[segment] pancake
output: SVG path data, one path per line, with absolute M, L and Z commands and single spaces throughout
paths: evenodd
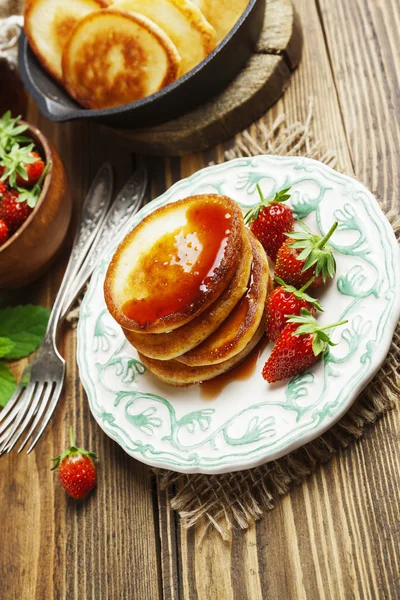
M 159 379 L 164 382 L 174 386 L 181 387 L 208 380 L 228 371 L 239 363 L 253 350 L 264 334 L 265 331 L 263 319 L 253 337 L 245 348 L 240 353 L 226 361 L 212 365 L 195 367 L 186 365 L 176 360 L 164 361 L 159 361 L 145 356 L 139 353 L 139 357 L 141 361 L 147 368 L 152 373 Z
M 190 197 L 161 207 L 142 220 L 125 238 L 113 256 L 106 275 L 104 288 L 106 304 L 111 314 L 120 326 L 132 331 L 154 333 L 161 333 L 181 327 L 207 309 L 228 287 L 238 268 L 245 232 L 243 216 L 238 204 L 227 197 L 214 194 L 207 194 Z
M 176 80 L 179 71 L 180 57 L 176 48 L 168 36 L 154 23 L 142 15 L 122 12 L 112 9 L 105 9 L 88 15 L 76 25 L 64 48 L 62 59 L 62 66 L 64 85 L 70 95 L 84 107 L 94 109 L 109 108 L 126 104 L 151 95 Z
M 229 32 L 234 26 L 248 5 L 249 0 L 192 0 L 193 3 L 197 5 L 209 23 L 213 26 L 216 31 L 217 37 L 217 43 L 224 39 Z
M 53 77 L 62 83 L 62 55 L 64 47 L 77 23 L 85 16 L 106 6 L 102 0 L 64 0 L 28 0 L 24 15 L 24 30 L 33 51 L 42 65 Z
M 270 277 L 267 257 L 263 248 L 256 238 L 249 231 L 253 255 L 253 261 L 248 289 L 246 293 L 227 318 L 216 331 L 195 348 L 181 356 L 177 360 L 191 366 L 198 366 L 218 364 L 228 360 L 242 351 L 253 337 L 263 318 Z
M 253 259 L 249 233 L 244 239 L 241 254 L 241 259 L 237 270 L 227 289 L 223 293 L 209 308 L 183 326 L 169 332 L 157 334 L 142 334 L 123 329 L 124 334 L 130 343 L 139 351 L 146 356 L 160 360 L 167 360 L 177 357 L 190 350 L 199 344 L 215 331 L 228 316 L 245 293 L 247 289 Z
M 131 12 L 139 13 L 149 18 L 165 31 L 175 45 L 181 57 L 179 76 L 183 75 L 203 60 L 216 46 L 216 34 L 214 29 L 208 22 L 198 7 L 188 0 L 120 0 L 114 3 L 115 9 Z

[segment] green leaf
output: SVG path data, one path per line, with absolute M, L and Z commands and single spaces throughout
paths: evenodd
M 25 357 L 32 353 L 40 344 L 45 333 L 50 312 L 48 309 L 40 306 L 28 305 L 24 306 L 8 307 L 0 310 L 0 336 L 6 337 L 13 341 L 15 345 L 11 351 L 6 355 L 7 359 L 17 359 Z
M 4 337 L 0 337 L 0 358 L 4 357 L 14 348 L 15 344 L 15 343 L 8 338 Z
M 22 143 L 31 142 L 31 139 L 20 135 L 22 133 L 27 130 L 28 126 L 26 125 L 18 125 L 18 122 L 21 118 L 21 116 L 17 116 L 14 120 L 11 116 L 11 112 L 7 111 L 0 120 L 0 147 L 6 150 L 10 149 L 10 148 L 14 142 Z
M 16 381 L 13 375 L 7 366 L 4 362 L 0 362 L 0 406 L 4 407 L 14 392 L 17 386 Z
M 315 336 L 313 341 L 312 343 L 312 347 L 314 355 L 317 356 L 322 353 L 325 352 L 326 348 L 326 344 L 317 336 Z

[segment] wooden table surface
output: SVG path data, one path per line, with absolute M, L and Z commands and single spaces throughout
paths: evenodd
M 390 412 L 365 434 L 364 438 L 341 453 L 278 503 L 275 509 L 245 532 L 234 532 L 230 542 L 225 542 L 213 531 L 199 547 L 200 529 L 183 530 L 151 470 L 128 456 L 103 434 L 92 418 L 80 383 L 75 358 L 75 333 L 67 328 L 62 337 L 61 350 L 67 359 L 68 371 L 64 394 L 49 427 L 35 451 L 29 455 L 15 453 L 0 458 L 0 597 L 4 600 L 233 600 L 400 599 L 400 409 Z M 337 152 L 342 168 L 359 178 L 382 200 L 384 208 L 399 207 L 400 149 L 400 3 L 396 0 L 294 0 L 302 22 L 305 41 L 303 59 L 283 99 L 264 118 L 270 125 L 278 113 L 284 110 L 289 120 L 305 120 L 311 95 L 314 102 L 314 130 L 318 137 Z M 41 117 L 32 102 L 27 119 L 37 124 L 59 149 L 70 175 L 75 203 L 78 207 L 98 166 L 107 158 L 115 165 L 119 187 L 135 166 L 135 157 L 103 137 L 97 127 L 74 123 L 55 126 Z M 78 441 L 99 452 L 99 481 L 97 490 L 82 505 L 68 499 L 49 467 L 49 460 L 67 445 L 68 426 L 72 423 Z M 155 197 L 175 181 L 199 169 L 221 152 L 223 146 L 200 155 L 190 155 L 180 159 L 145 159 L 151 175 L 151 197 Z M 32 287 L 14 296 L 16 300 L 40 302 L 51 307 L 68 253 L 67 249 L 51 272 Z

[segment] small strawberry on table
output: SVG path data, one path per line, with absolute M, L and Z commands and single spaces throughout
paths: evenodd
M 313 233 L 305 223 L 298 221 L 299 225 L 303 231 L 294 231 L 285 234 L 286 240 L 280 248 L 277 254 L 275 269 L 275 275 L 282 279 L 288 284 L 296 287 L 300 287 L 306 284 L 311 277 L 315 277 L 311 287 L 319 287 L 327 282 L 328 278 L 333 278 L 336 271 L 336 262 L 333 253 L 333 251 L 328 242 L 338 226 L 338 222 L 334 223 L 326 235 L 323 237 Z
M 72 427 L 70 429 L 70 448 L 65 451 L 56 458 L 51 459 L 55 463 L 51 470 L 58 469 L 60 480 L 66 492 L 72 497 L 76 499 L 81 499 L 87 496 L 95 487 L 97 477 L 96 466 L 93 460 L 97 458 L 95 453 L 76 446 L 74 441 Z
M 294 222 L 292 209 L 283 203 L 290 198 L 289 187 L 281 190 L 271 197 L 264 197 L 260 187 L 257 183 L 257 188 L 260 198 L 260 202 L 257 206 L 250 209 L 245 216 L 245 223 L 249 225 L 251 231 L 260 242 L 269 257 L 274 261 L 278 251 L 285 240 L 285 233 L 293 229 Z
M 275 281 L 280 285 L 271 292 L 267 299 L 266 308 L 267 338 L 271 341 L 276 341 L 279 335 L 285 326 L 290 315 L 300 315 L 302 307 L 307 309 L 313 317 L 317 311 L 324 311 L 317 300 L 306 293 L 306 289 L 315 281 L 313 276 L 302 288 L 298 289 L 285 283 L 281 278 L 275 276 Z
M 325 331 L 344 324 L 348 322 L 346 320 L 321 327 L 309 311 L 302 307 L 300 316 L 291 316 L 278 338 L 270 356 L 264 366 L 262 373 L 265 380 L 270 383 L 276 382 L 296 375 L 315 364 L 328 350 L 329 346 L 335 346 Z

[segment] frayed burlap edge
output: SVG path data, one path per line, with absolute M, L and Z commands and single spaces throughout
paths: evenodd
M 210 527 L 214 527 L 224 539 L 229 539 L 231 530 L 235 526 L 245 529 L 267 511 L 273 509 L 277 498 L 287 493 L 294 485 L 298 485 L 316 469 L 319 464 L 329 461 L 333 454 L 362 436 L 367 426 L 372 424 L 387 411 L 393 408 L 400 393 L 400 328 L 398 325 L 388 355 L 379 371 L 343 418 L 327 432 L 312 442 L 279 459 L 250 470 L 219 475 L 185 475 L 163 470 L 155 470 L 160 479 L 161 489 L 168 489 L 172 491 L 171 507 L 179 513 L 183 527 L 190 528 L 201 521 L 204 525 L 201 537 L 205 535 Z M 311 129 L 312 111 L 311 105 L 305 124 L 297 122 L 287 126 L 284 113 L 279 116 L 269 130 L 261 120 L 255 126 L 251 136 L 247 130 L 236 137 L 234 146 L 223 155 L 225 160 L 246 156 L 265 154 L 305 156 L 316 159 L 339 170 L 335 153 L 325 148 L 314 136 Z M 400 216 L 392 211 L 386 215 L 395 232 L 397 239 L 400 239 Z

